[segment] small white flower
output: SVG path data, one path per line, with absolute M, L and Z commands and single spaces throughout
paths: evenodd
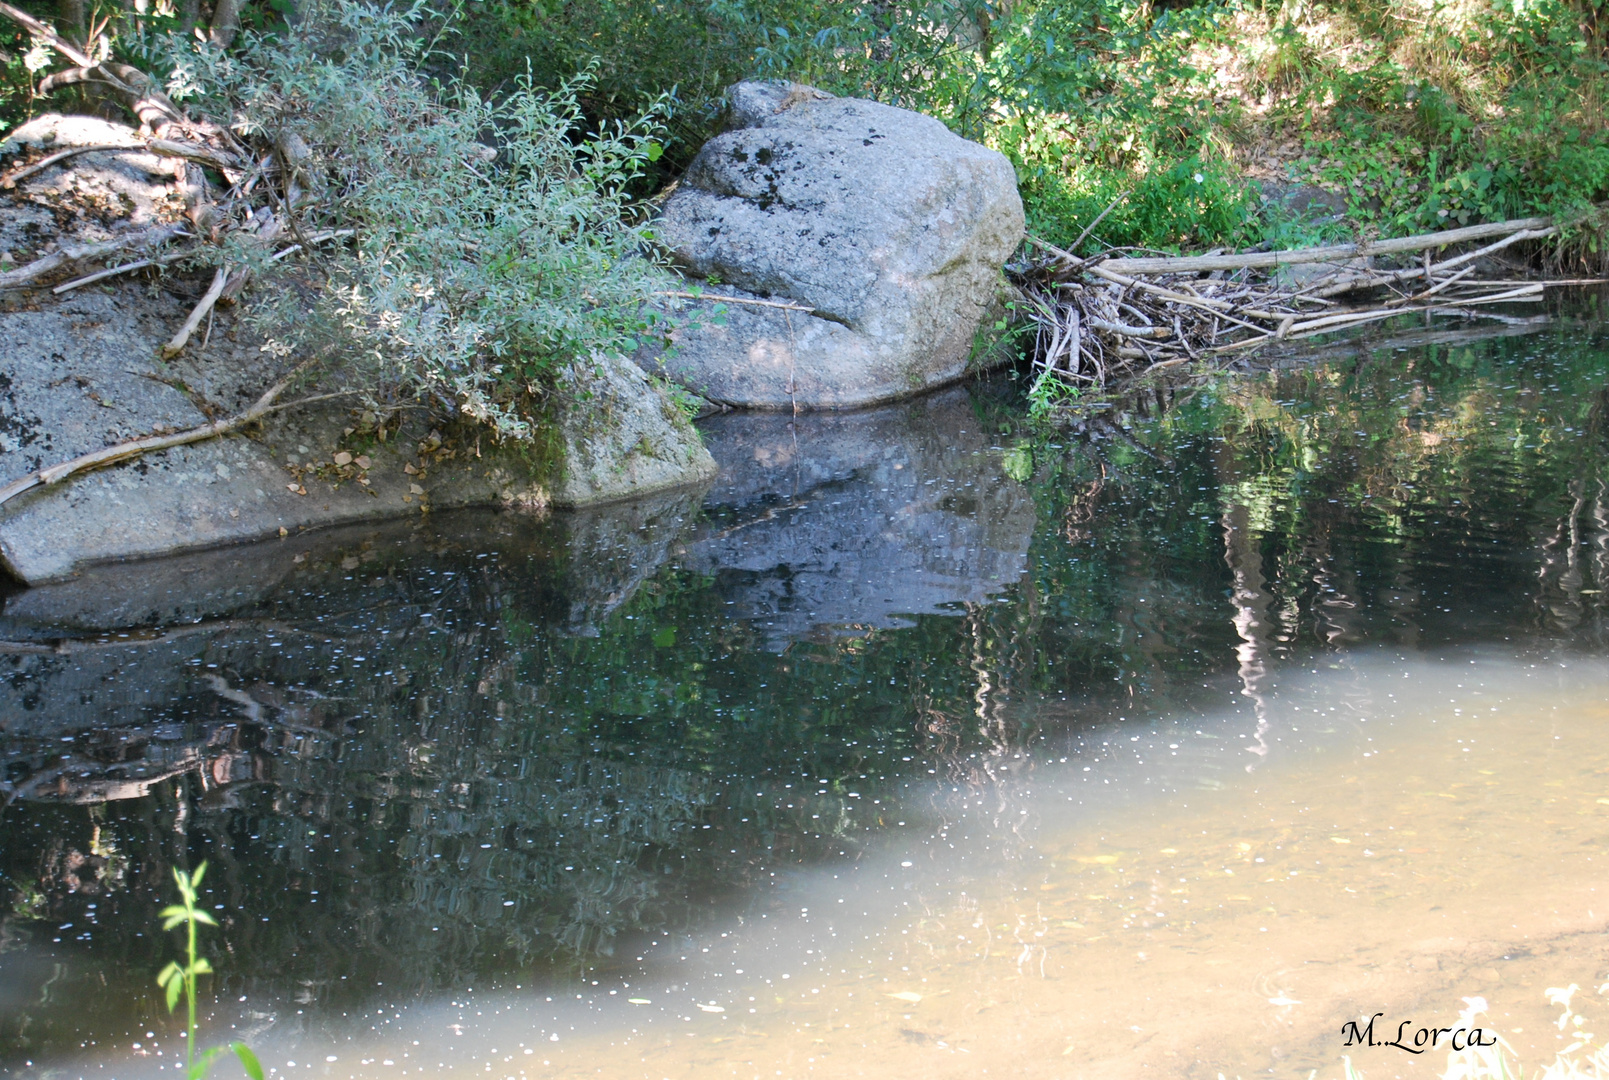
M 1199 172 L 1194 174 L 1193 180 L 1198 184 L 1204 183 L 1205 176 Z
M 32 73 L 37 73 L 50 65 L 53 53 L 50 47 L 35 37 L 33 45 L 24 57 L 24 66 Z

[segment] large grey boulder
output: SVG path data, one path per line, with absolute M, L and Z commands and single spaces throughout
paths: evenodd
M 733 87 L 730 126 L 703 148 L 662 210 L 658 235 L 688 276 L 715 281 L 706 291 L 751 302 L 727 302 L 724 321 L 715 317 L 709 301 L 689 301 L 681 310 L 708 316 L 674 333 L 671 349 L 647 349 L 638 356 L 712 401 L 755 408 L 844 408 L 891 401 L 955 380 L 965 373 L 981 321 L 996 301 L 1003 263 L 1024 236 L 1024 217 L 1012 166 L 1003 155 L 953 134 L 934 118 L 868 101 L 836 97 L 796 84 L 754 81 Z
M 0 561 L 14 578 L 29 585 L 59 581 L 98 563 L 173 554 L 328 526 L 465 506 L 581 507 L 706 481 L 716 467 L 685 415 L 628 360 L 601 359 L 569 370 L 552 406 L 543 443 L 496 445 L 470 427 L 433 431 L 431 419 L 410 415 L 383 440 L 364 430 L 350 400 L 337 399 L 275 414 L 248 437 L 232 436 L 170 449 L 25 493 L 0 507 Z M 42 310 L 0 311 L 0 485 L 50 464 L 139 436 L 201 425 L 207 418 L 183 387 L 234 410 L 260 390 L 208 383 L 208 372 L 244 370 L 250 342 L 231 345 L 221 330 L 206 363 L 163 365 L 155 355 L 185 309 L 176 299 L 126 284 L 109 290 L 83 289 Z
M 494 444 L 484 430 L 407 410 L 388 425 L 363 421 L 357 397 L 336 397 L 275 413 L 247 433 L 170 449 L 26 493 L 0 506 L 0 565 L 28 586 L 62 580 L 96 564 L 197 550 L 323 527 L 464 506 L 584 507 L 708 481 L 717 469 L 685 413 L 626 358 L 601 356 L 575 364 L 561 374 L 535 444 Z M 161 347 L 185 319 L 201 291 L 197 282 L 174 276 L 156 284 L 121 276 L 54 297 L 43 289 L 0 294 L 0 486 L 47 466 L 138 437 L 188 429 L 243 410 L 285 372 L 236 314 L 217 309 L 200 339 L 176 359 L 159 360 Z M 0 198 L 0 270 L 27 263 L 59 244 L 104 240 L 126 229 L 180 221 L 193 198 L 193 166 L 147 153 L 131 127 L 93 118 L 47 114 L 15 129 L 0 144 L 0 156 L 84 146 L 116 148 L 75 155 L 29 176 Z M 338 390 L 339 385 L 301 388 L 283 400 Z

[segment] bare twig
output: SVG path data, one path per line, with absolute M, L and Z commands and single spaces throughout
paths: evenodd
M 739 304 L 745 305 L 783 309 L 790 311 L 799 311 L 813 314 L 816 309 L 804 305 L 707 293 L 668 290 L 657 292 L 653 295 Z
M 161 350 L 164 357 L 170 358 L 182 352 L 190 337 L 213 307 L 223 292 L 228 276 L 226 267 L 220 266 L 216 270 L 210 287 L 184 324 L 169 342 Z
M 1350 244 L 1235 255 L 1195 256 L 1155 258 L 1122 258 L 1109 260 L 1105 265 L 1108 269 L 1125 274 L 1169 274 L 1273 268 L 1278 266 L 1341 262 L 1368 256 L 1407 253 L 1532 230 L 1544 230 L 1556 226 L 1552 218 L 1527 218 L 1406 237 Z
M 52 289 L 53 294 L 60 295 L 84 286 L 115 276 L 160 264 L 170 259 L 148 258 L 110 268 L 67 282 Z
M 55 251 L 13 271 L 0 274 L 0 290 L 26 287 L 55 270 L 70 263 L 99 258 L 131 247 L 154 246 L 186 234 L 178 224 L 166 224 L 131 233 L 105 241 L 86 244 L 63 244 Z
M 32 35 L 59 52 L 80 67 L 93 67 L 96 63 L 87 53 L 58 36 L 48 25 L 8 3 L 0 2 L 0 14 L 11 19 L 29 31 Z
M 26 475 L 0 489 L 0 505 L 35 487 L 53 485 L 74 475 L 151 452 L 190 444 L 225 435 L 257 420 L 271 412 L 338 395 L 323 395 L 276 407 L 275 401 L 313 362 L 309 361 L 300 365 L 266 391 L 250 408 L 235 416 L 215 421 L 178 433 L 151 436 L 117 444 Z

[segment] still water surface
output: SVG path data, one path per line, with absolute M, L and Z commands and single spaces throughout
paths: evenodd
M 213 936 L 208 1042 L 245 1035 L 280 1077 L 493 1076 L 1336 1075 L 1345 1052 L 1370 1076 L 1429 1075 L 1428 1064 L 1394 1049 L 1342 1048 L 1341 1023 L 1358 1016 L 1448 1024 L 1470 994 L 1532 1062 L 1558 1046 L 1544 988 L 1609 976 L 1609 744 L 1604 592 L 1609 574 L 1609 346 L 1590 296 L 1548 326 L 1488 340 L 1442 331 L 1145 397 L 1063 435 L 1031 437 L 1007 392 L 961 387 L 903 407 L 827 417 L 724 416 L 705 425 L 724 472 L 711 489 L 572 516 L 453 515 L 114 569 L 8 598 L 1 616 L 0 1074 L 15 1076 L 169 1076 L 182 1044 L 153 983 L 175 946 L 154 924 L 176 867 L 210 861 L 206 897 L 223 925 Z

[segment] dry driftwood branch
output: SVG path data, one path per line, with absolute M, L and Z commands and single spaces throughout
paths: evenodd
M 0 0 L 0 13 L 27 29 L 32 35 L 62 54 L 79 67 L 95 67 L 95 61 L 80 49 L 58 36 L 48 25 L 10 4 Z
M 1411 312 L 1484 318 L 1477 306 L 1540 300 L 1544 283 L 1476 282 L 1470 277 L 1479 259 L 1521 242 L 1556 235 L 1560 226 L 1544 219 L 1523 219 L 1417 236 L 1283 252 L 1167 258 L 1079 258 L 1052 244 L 1030 238 L 1049 258 L 1014 274 L 1038 327 L 1034 343 L 1037 388 L 1054 379 L 1082 385 L 1103 385 L 1109 376 L 1159 371 L 1208 356 L 1229 354 L 1358 327 Z M 1397 270 L 1377 270 L 1338 265 L 1332 273 L 1303 289 L 1268 281 L 1257 271 L 1282 265 L 1343 263 L 1363 255 L 1423 252 L 1416 265 Z M 1358 306 L 1339 308 L 1331 297 L 1367 289 L 1391 289 L 1396 295 Z M 1437 263 L 1431 250 L 1495 237 L 1495 241 Z
M 211 310 L 223 292 L 228 278 L 227 267 L 221 266 L 216 269 L 211 285 L 184 324 L 169 342 L 161 350 L 163 358 L 170 358 L 182 352 L 190 337 Z
M 170 256 L 166 258 L 147 258 L 105 269 L 65 283 L 52 289 L 53 295 L 59 295 L 108 278 L 170 261 L 177 256 Z
M 1305 291 L 1304 295 L 1323 298 L 1426 276 L 1427 264 L 1397 271 L 1380 273 L 1371 271 L 1357 271 L 1340 282 Z M 1429 273 L 1440 273 L 1489 255 L 1524 240 L 1545 238 L 1557 234 L 1557 226 L 1543 229 L 1524 229 L 1511 234 L 1492 244 L 1442 262 L 1428 265 Z
M 337 395 L 324 395 L 276 407 L 275 401 L 313 361 L 306 361 L 267 390 L 253 405 L 240 414 L 173 434 L 150 436 L 117 444 L 26 475 L 0 489 L 0 505 L 35 487 L 53 485 L 74 475 L 150 452 L 191 444 L 227 434 L 251 423 L 274 411 Z
M 1368 256 L 1414 252 L 1526 231 L 1551 229 L 1556 224 L 1551 218 L 1527 218 L 1504 222 L 1484 224 L 1427 234 L 1350 244 L 1235 255 L 1226 255 L 1109 259 L 1103 265 L 1108 269 L 1125 275 L 1199 273 L 1248 269 L 1267 269 L 1279 266 L 1342 262 Z
M 62 244 L 54 251 L 10 272 L 0 274 L 0 289 L 27 287 L 40 278 L 69 263 L 98 258 L 133 247 L 155 246 L 177 237 L 188 235 L 179 224 L 164 224 L 104 241 L 85 244 Z
M 814 313 L 816 309 L 803 305 L 758 299 L 743 298 L 718 294 L 668 290 L 657 292 L 653 295 L 698 300 L 705 300 L 753 306 L 775 308 L 808 313 Z
M 205 145 L 176 140 L 156 138 L 149 141 L 149 148 L 151 152 L 164 157 L 179 158 L 216 168 L 222 171 L 239 172 L 243 167 L 241 161 L 232 153 L 224 152 Z

